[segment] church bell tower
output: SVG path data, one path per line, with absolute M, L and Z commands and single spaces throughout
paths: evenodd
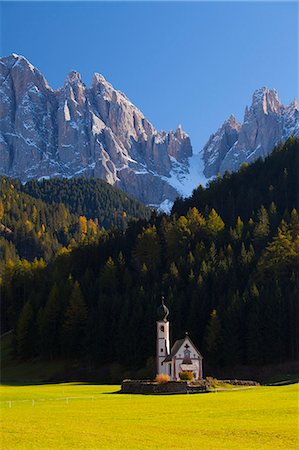
M 157 312 L 157 346 L 156 356 L 157 362 L 157 374 L 161 374 L 163 373 L 168 374 L 167 364 L 163 364 L 163 362 L 170 352 L 169 329 L 169 323 L 167 319 L 169 314 L 169 310 L 164 303 L 164 297 L 162 297 L 162 301 L 160 306 L 158 307 Z

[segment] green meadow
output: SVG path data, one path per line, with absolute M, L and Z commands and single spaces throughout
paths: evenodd
M 204 394 L 156 396 L 128 395 L 115 393 L 120 386 L 110 386 L 68 383 L 64 384 L 28 386 L 1 386 L 1 449 L 135 449 L 272 449 L 298 449 L 298 384 L 280 387 L 261 387 Z

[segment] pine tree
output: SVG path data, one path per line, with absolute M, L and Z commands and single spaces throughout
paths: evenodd
M 80 240 L 83 242 L 87 234 L 88 228 L 87 224 L 87 220 L 85 216 L 80 216 L 79 219 L 79 232 Z
M 160 245 L 158 236 L 156 226 L 150 226 L 144 230 L 139 234 L 137 238 L 137 242 L 134 250 L 133 251 L 133 255 L 138 268 L 142 268 L 143 264 L 145 264 L 148 270 L 152 273 L 156 271 L 159 267 L 160 255 Z
M 245 291 L 244 295 L 247 306 L 247 327 L 245 340 L 247 345 L 247 362 L 250 364 L 258 364 L 262 362 L 263 358 L 262 354 L 263 352 L 263 345 L 261 321 L 261 306 L 259 300 L 259 292 L 254 282 L 249 288 L 249 289 Z
M 274 274 L 278 275 L 286 273 L 290 273 L 290 269 L 297 267 L 299 259 L 299 242 L 298 235 L 294 234 L 294 240 L 292 234 L 291 229 L 283 220 L 277 232 L 277 234 L 266 248 L 258 264 L 259 269 L 263 271 L 271 277 Z
M 54 284 L 51 290 L 45 307 L 42 313 L 40 321 L 40 327 L 41 345 L 43 354 L 53 359 L 54 355 L 59 354 L 60 321 L 61 307 L 60 301 L 59 290 L 57 284 Z
M 201 213 L 199 212 L 197 208 L 194 207 L 189 210 L 187 214 L 187 218 L 189 227 L 193 236 L 195 236 L 201 231 L 205 224 L 205 220 Z
M 223 230 L 225 226 L 223 221 L 219 215 L 215 210 L 213 207 L 210 213 L 209 212 L 208 218 L 206 222 L 206 228 L 209 234 L 214 235 L 212 236 L 216 235 Z
M 206 343 L 208 360 L 212 366 L 217 367 L 221 363 L 222 359 L 221 351 L 222 349 L 222 330 L 221 323 L 216 310 L 214 309 L 211 314 L 209 323 L 208 323 L 206 331 Z
M 175 220 L 170 224 L 166 230 L 165 238 L 167 246 L 167 254 L 169 262 L 176 260 L 181 257 L 185 258 L 189 251 L 191 231 L 190 231 L 188 219 L 184 216 L 180 216 L 177 220 Z
M 99 283 L 100 281 L 101 290 L 106 293 L 109 294 L 116 291 L 118 285 L 117 274 L 117 267 L 112 257 L 109 257 L 101 271 L 100 276 Z
M 235 228 L 230 228 L 230 232 L 232 239 L 238 241 L 242 239 L 244 224 L 240 217 L 241 216 L 238 216 Z
M 76 281 L 73 288 L 68 306 L 65 313 L 65 318 L 63 326 L 63 342 L 64 344 L 63 349 L 67 356 L 78 356 L 82 355 L 86 338 L 87 312 L 87 308 L 78 281 Z
M 2 201 L 0 198 L 0 222 L 2 222 L 4 217 L 4 206 Z
M 172 262 L 169 269 L 169 272 L 172 279 L 175 280 L 179 278 L 179 272 L 175 263 L 173 262 Z
M 259 210 L 258 215 L 258 222 L 255 226 L 254 231 L 254 236 L 257 241 L 261 241 L 266 238 L 269 234 L 269 217 L 267 211 L 263 205 Z
M 23 307 L 18 321 L 16 335 L 16 346 L 17 354 L 20 359 L 24 359 L 32 357 L 34 353 L 34 315 L 32 305 L 28 300 Z

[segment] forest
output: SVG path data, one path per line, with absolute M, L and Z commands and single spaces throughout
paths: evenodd
M 113 228 L 125 229 L 129 221 L 141 218 L 150 218 L 151 211 L 141 203 L 129 197 L 121 191 L 111 186 L 103 180 L 92 180 L 84 178 L 70 179 L 32 180 L 23 185 L 18 180 L 8 179 L 2 176 L 0 180 L 0 271 L 3 262 L 14 261 L 21 259 L 32 261 L 36 258 L 48 262 L 60 252 L 68 251 L 79 245 L 96 242 L 107 234 L 106 230 Z
M 69 209 L 71 213 L 91 219 L 97 219 L 99 226 L 107 229 L 113 225 L 123 230 L 129 221 L 135 218 L 150 218 L 150 209 L 145 207 L 142 203 L 130 197 L 122 191 L 108 184 L 106 181 L 98 179 L 89 179 L 83 178 L 59 179 L 45 179 L 40 181 L 32 180 L 26 183 L 22 188 L 24 192 L 47 203 L 62 203 Z
M 299 359 L 299 299 L 298 278 L 299 244 L 298 186 L 298 162 L 299 140 L 291 137 L 286 143 L 277 147 L 270 156 L 249 166 L 244 164 L 237 173 L 227 173 L 211 182 L 206 188 L 199 186 L 188 199 L 177 199 L 170 216 L 152 211 L 150 217 L 141 208 L 138 220 L 128 220 L 125 226 L 96 231 L 93 238 L 87 239 L 95 228 L 94 206 L 85 207 L 83 201 L 67 200 L 68 192 L 77 190 L 66 181 L 60 195 L 60 181 L 46 181 L 41 188 L 35 181 L 25 188 L 2 178 L 0 220 L 2 224 L 1 251 L 3 256 L 3 240 L 7 240 L 6 257 L 2 256 L 1 287 L 2 332 L 14 329 L 13 351 L 16 359 L 22 360 L 63 358 L 82 361 L 91 365 L 115 362 L 132 369 L 143 367 L 155 353 L 156 309 L 163 293 L 170 311 L 172 342 L 188 332 L 210 366 L 216 368 L 234 365 L 262 365 Z M 42 237 L 48 230 L 51 249 L 45 258 L 38 245 L 28 259 L 21 238 L 15 248 L 7 235 L 16 232 L 27 236 L 30 229 Z M 66 203 L 52 204 L 51 183 L 56 186 L 58 200 Z M 75 214 L 84 214 L 87 225 L 83 230 Z M 81 180 L 75 180 L 79 197 L 82 193 Z M 20 220 L 25 225 L 26 233 L 19 229 Z M 10 199 L 11 191 L 17 192 L 13 203 Z M 9 212 L 8 203 L 13 204 L 14 213 Z M 33 208 L 33 196 L 38 216 Z

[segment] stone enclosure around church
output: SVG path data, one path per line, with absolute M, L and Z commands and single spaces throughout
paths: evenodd
M 206 385 L 196 386 L 192 386 L 186 381 L 170 381 L 166 383 L 162 383 L 160 384 L 156 382 L 148 380 L 123 380 L 121 387 L 121 393 L 130 394 L 178 394 L 199 393 L 208 392 Z

